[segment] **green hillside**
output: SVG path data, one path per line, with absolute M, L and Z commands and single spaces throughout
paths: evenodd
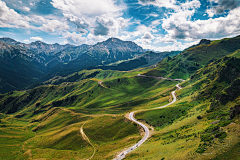
M 199 69 L 218 59 L 231 53 L 235 51 L 240 48 L 240 36 L 238 36 L 234 38 L 227 38 L 220 40 L 213 41 L 209 44 L 201 44 L 192 48 L 185 50 L 180 54 L 176 56 L 172 59 L 168 61 L 164 61 L 160 62 L 157 68 L 153 70 L 146 73 L 146 75 L 150 75 L 167 77 L 176 78 L 186 79 L 188 78 Z
M 151 139 L 145 146 L 140 148 L 129 155 L 126 159 L 136 159 L 142 157 L 149 159 L 160 159 L 164 157 L 167 159 L 213 159 L 217 154 L 218 156 L 214 159 L 221 159 L 224 154 L 224 159 L 236 159 L 237 155 L 239 155 L 236 148 L 240 141 L 239 137 L 240 125 L 239 119 L 240 109 L 239 105 L 240 101 L 240 96 L 239 92 L 240 85 L 239 81 L 240 73 L 240 52 L 238 49 L 236 52 L 211 63 L 205 67 L 199 70 L 186 81 L 180 84 L 185 87 L 176 93 L 178 94 L 179 102 L 167 108 L 155 110 L 138 112 L 136 118 L 140 119 L 153 126 L 156 130 Z M 160 149 L 164 152 L 159 153 Z M 229 148 L 226 146 L 232 146 Z
M 135 75 L 144 71 L 138 70 L 131 72 L 126 72 L 94 70 L 92 71 L 83 71 L 78 75 L 82 74 L 83 81 L 80 76 L 79 82 L 69 82 L 72 76 L 59 78 L 63 83 L 56 85 L 48 84 L 23 92 L 11 92 L 0 96 L 1 124 L 0 140 L 4 142 L 0 151 L 0 155 L 6 159 L 11 159 L 10 156 L 14 159 L 39 158 L 56 159 L 69 159 L 79 157 L 85 158 L 91 157 L 95 149 L 94 159 L 100 159 L 104 157 L 111 160 L 119 150 L 135 143 L 140 139 L 138 127 L 124 118 L 123 114 L 128 111 L 137 108 L 150 108 L 158 106 L 161 103 L 168 103 L 170 93 L 175 87 L 176 82 L 167 81 L 163 80 L 159 81 L 153 78 L 147 78 L 135 77 Z M 82 125 L 83 130 L 89 139 L 91 144 L 85 139 L 87 138 L 78 132 Z M 95 75 L 95 79 L 84 77 L 83 75 L 90 75 L 96 72 L 100 72 Z M 10 145 L 17 141 L 16 145 L 10 146 L 6 150 L 5 146 Z M 55 79 L 50 83 L 61 83 Z M 20 134 L 21 138 L 17 136 Z

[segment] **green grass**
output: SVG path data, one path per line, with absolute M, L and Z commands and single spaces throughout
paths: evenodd
M 145 111 L 136 113 L 136 118 L 139 119 L 147 121 L 145 122 L 153 126 L 158 130 L 166 126 L 171 125 L 174 121 L 187 114 L 187 112 L 190 108 L 191 106 L 188 104 L 184 102 L 184 103 L 176 105 L 175 107 L 165 108 L 161 109 L 157 109 L 149 111 Z
M 138 126 L 130 122 L 125 121 L 123 117 L 124 116 L 101 116 L 85 124 L 83 129 L 85 133 L 96 148 L 96 153 L 94 157 L 94 159 L 112 159 L 114 155 L 120 148 L 124 148 L 133 144 L 140 140 L 140 136 L 138 135 L 139 131 Z
M 229 149 L 228 150 L 228 151 L 221 153 L 223 154 L 219 154 L 214 158 L 212 159 L 215 160 L 239 160 L 240 158 L 239 159 L 240 155 L 240 143 L 238 143 L 236 144 Z
M 136 107 L 140 105 L 146 104 L 154 100 L 162 98 L 158 93 L 164 90 L 170 93 L 167 89 L 174 86 L 177 82 L 162 80 L 159 81 L 153 78 L 131 77 L 123 77 L 119 78 L 108 79 L 103 82 L 102 85 L 98 84 L 99 80 L 95 79 L 88 79 L 77 82 L 71 83 L 70 82 L 59 85 L 55 85 L 43 86 L 35 88 L 27 92 L 23 92 L 22 94 L 14 95 L 3 95 L 4 97 L 0 100 L 1 112 L 6 113 L 16 113 L 20 116 L 27 118 L 33 117 L 45 112 L 50 107 L 66 107 L 75 111 L 84 113 L 89 114 L 110 113 L 112 114 L 123 113 Z M 166 93 L 162 93 L 162 94 L 166 96 Z M 29 117 L 24 116 L 25 114 Z
M 33 126 L 29 124 L 30 123 L 24 120 L 23 121 L 14 119 L 2 119 L 0 125 L 1 125 L 0 132 L 0 155 L 1 159 L 12 160 L 21 159 L 23 155 L 23 153 L 21 150 L 23 142 L 30 138 L 34 137 L 35 135 L 31 130 L 31 129 Z

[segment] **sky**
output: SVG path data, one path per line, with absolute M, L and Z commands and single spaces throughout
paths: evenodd
M 227 37 L 233 37 L 240 34 L 240 0 L 0 0 L 0 37 L 9 37 L 24 43 L 30 43 L 39 40 L 51 44 L 55 43 L 79 45 L 84 44 L 95 44 L 113 37 L 126 41 L 132 41 L 146 49 L 158 51 L 165 51 L 182 50 L 194 44 L 196 44 L 202 39 L 219 39 Z

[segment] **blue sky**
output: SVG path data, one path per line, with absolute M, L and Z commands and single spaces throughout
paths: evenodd
M 116 37 L 128 41 L 133 41 L 144 48 L 159 51 L 181 50 L 199 42 L 202 38 L 211 39 L 218 39 L 226 37 L 232 37 L 240 34 L 240 0 L 0 0 L 0 37 L 9 37 L 25 43 L 30 43 L 37 40 L 52 44 L 57 43 L 64 44 L 68 43 L 76 45 L 87 44 L 94 44 L 105 40 L 111 37 Z

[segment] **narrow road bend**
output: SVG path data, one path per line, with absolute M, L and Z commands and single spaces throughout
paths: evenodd
M 144 137 L 138 142 L 131 147 L 126 150 L 123 151 L 119 154 L 117 156 L 114 160 L 120 160 L 124 159 L 126 155 L 138 147 L 145 142 L 148 138 L 150 134 L 149 135 L 149 130 L 147 126 L 146 126 L 142 123 L 138 121 L 134 118 L 134 113 L 138 111 L 134 111 L 129 114 L 129 119 L 134 122 L 138 124 L 144 129 L 145 133 Z M 155 108 L 153 109 L 157 109 L 166 107 L 176 102 L 177 98 L 176 99 L 175 91 L 172 92 L 173 100 L 173 101 L 166 105 Z M 179 79 L 168 79 L 171 80 L 179 81 L 183 81 L 185 80 Z M 178 83 L 176 86 L 179 90 L 182 89 L 179 85 Z M 143 76 L 146 77 L 148 76 Z M 139 74 L 138 76 L 140 76 Z

